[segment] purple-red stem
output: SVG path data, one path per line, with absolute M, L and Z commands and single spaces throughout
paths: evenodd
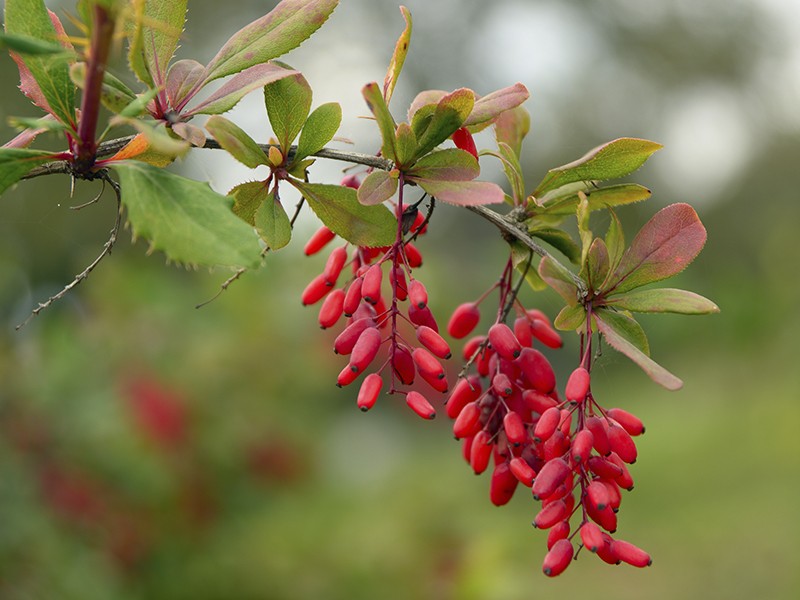
M 81 110 L 77 134 L 77 139 L 74 140 L 72 161 L 75 172 L 79 174 L 88 174 L 95 163 L 97 147 L 96 133 L 101 101 L 102 84 L 114 33 L 115 23 L 108 10 L 99 3 L 95 3 L 93 9 L 92 38 L 87 62 L 86 77 L 81 103 Z
M 397 229 L 396 238 L 392 250 L 392 265 L 393 273 L 392 280 L 391 339 L 390 360 L 392 368 L 392 383 L 389 393 L 396 393 L 395 383 L 394 352 L 397 346 L 397 316 L 399 312 L 397 294 L 397 281 L 396 272 L 398 260 L 401 256 L 403 244 L 403 239 L 402 220 L 404 209 L 403 202 L 404 180 L 402 171 L 399 175 L 399 183 L 398 197 L 396 209 L 397 223 Z

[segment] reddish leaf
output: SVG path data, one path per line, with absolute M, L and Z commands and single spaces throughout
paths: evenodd
M 473 181 L 440 181 L 428 179 L 421 179 L 408 177 L 408 181 L 413 181 L 438 200 L 461 206 L 471 206 L 500 203 L 504 201 L 505 195 L 502 189 L 494 183 Z
M 640 231 L 624 254 L 616 270 L 609 280 L 609 293 L 621 293 L 647 284 L 665 279 L 682 271 L 699 253 L 706 241 L 706 231 L 692 207 L 687 204 L 672 204 L 658 212 Z

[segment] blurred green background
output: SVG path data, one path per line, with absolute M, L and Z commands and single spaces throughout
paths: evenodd
M 316 308 L 302 309 L 298 294 L 322 267 L 325 257 L 303 258 L 302 242 L 316 226 L 311 216 L 300 221 L 294 242 L 200 311 L 193 306 L 214 295 L 229 273 L 176 269 L 125 234 L 113 253 L 79 288 L 17 333 L 14 328 L 38 302 L 57 291 L 98 254 L 114 218 L 110 196 L 81 212 L 68 209 L 95 196 L 97 185 L 80 183 L 72 200 L 63 177 L 25 182 L 1 198 L 0 229 L 0 599 L 361 598 L 513 599 L 518 598 L 795 598 L 800 587 L 800 407 L 800 373 L 796 361 L 800 314 L 796 309 L 800 206 L 795 189 L 800 147 L 800 43 L 795 35 L 798 1 L 604 0 L 530 1 L 407 0 L 416 22 L 408 62 L 392 104 L 399 116 L 419 89 L 471 87 L 481 94 L 521 80 L 531 91 L 532 131 L 524 147 L 530 188 L 547 169 L 573 160 L 595 145 L 620 136 L 648 137 L 666 145 L 634 179 L 656 191 L 650 202 L 619 210 L 629 236 L 659 208 L 675 201 L 692 202 L 709 231 L 707 247 L 689 270 L 670 283 L 711 297 L 723 311 L 711 317 L 660 316 L 644 320 L 655 358 L 686 381 L 680 393 L 663 392 L 625 359 L 608 350 L 598 364 L 594 387 L 602 403 L 630 409 L 648 424 L 633 471 L 637 488 L 623 499 L 619 535 L 651 551 L 655 563 L 647 570 L 608 566 L 586 555 L 554 581 L 540 574 L 546 537 L 529 526 L 537 507 L 523 490 L 502 510 L 488 502 L 488 476 L 472 476 L 444 419 L 424 423 L 393 398 L 386 397 L 366 416 L 355 409 L 355 390 L 332 385 L 342 363 L 329 350 L 333 335 L 316 327 Z M 288 58 L 313 84 L 316 103 L 342 101 L 346 117 L 339 135 L 356 140 L 356 149 L 373 153 L 377 140 L 358 93 L 364 82 L 381 79 L 402 23 L 396 4 L 384 1 L 345 0 L 325 28 Z M 496 279 L 506 252 L 495 230 L 472 215 L 441 206 L 421 247 L 427 259 L 420 273 L 441 323 L 456 304 L 474 298 Z M 182 56 L 208 60 L 229 34 L 268 10 L 273 2 L 241 1 L 234 11 L 207 0 L 192 0 Z M 196 151 L 176 169 L 224 190 L 253 174 L 217 153 Z M 12 136 L 6 117 L 36 114 L 15 88 L 18 76 L 10 58 L 1 57 L 3 140 Z M 259 94 L 253 94 L 230 115 L 262 142 L 270 135 Z M 564 350 L 549 354 L 563 379 L 576 360 L 576 342 L 570 338 Z M 554 314 L 556 295 L 546 292 L 526 300 Z M 337 179 L 342 165 L 319 165 L 318 178 Z M 54 10 L 75 9 L 68 3 L 47 2 Z

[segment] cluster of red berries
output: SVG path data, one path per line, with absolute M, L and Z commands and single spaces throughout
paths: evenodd
M 433 419 L 437 412 L 421 392 L 400 388 L 412 386 L 417 374 L 437 392 L 448 392 L 448 382 L 441 361 L 450 357 L 450 347 L 439 333 L 438 325 L 429 307 L 426 287 L 413 275 L 413 270 L 421 266 L 422 256 L 412 240 L 427 230 L 426 216 L 415 206 L 404 207 L 399 199 L 394 208 L 398 219 L 396 242 L 388 247 L 368 248 L 344 244 L 333 249 L 328 256 L 323 272 L 311 281 L 302 294 L 302 304 L 309 305 L 322 301 L 318 317 L 321 328 L 334 327 L 343 316 L 347 323 L 334 342 L 334 352 L 350 359 L 337 378 L 337 385 L 341 387 L 352 383 L 367 371 L 384 348 L 385 361 L 363 379 L 357 399 L 358 407 L 365 411 L 374 405 L 384 386 L 384 372 L 388 371 L 390 382 L 389 394 L 404 394 L 409 407 L 422 418 Z M 335 238 L 335 234 L 324 225 L 310 239 L 305 248 L 305 255 L 317 254 Z M 341 184 L 357 188 L 359 180 L 348 176 Z M 387 278 L 391 292 L 388 303 L 384 294 L 384 283 Z M 344 284 L 340 284 L 341 274 L 349 266 L 350 275 Z M 413 331 L 415 341 L 403 335 L 401 329 Z M 384 277 L 384 267 L 388 267 L 388 278 Z
M 446 402 L 447 415 L 454 419 L 453 434 L 463 441 L 463 455 L 476 474 L 483 473 L 493 461 L 490 489 L 490 501 L 499 506 L 509 502 L 520 483 L 531 489 L 533 497 L 542 507 L 533 520 L 534 527 L 549 530 L 543 572 L 554 577 L 565 570 L 576 554 L 572 540 L 579 531 L 580 544 L 607 562 L 614 564 L 624 562 L 641 567 L 651 564 L 650 556 L 635 545 L 610 537 L 616 530 L 622 489 L 632 489 L 633 481 L 626 465 L 636 460 L 636 446 L 631 438 L 645 431 L 641 420 L 621 409 L 602 409 L 591 395 L 589 366 L 590 348 L 584 350 L 585 365 L 574 370 L 567 383 L 563 401 L 556 390 L 556 378 L 549 360 L 533 345 L 537 342 L 550 348 L 561 347 L 561 339 L 546 316 L 536 309 L 526 310 L 513 298 L 518 314 L 512 328 L 502 322 L 503 311 L 485 336 L 474 336 L 465 343 L 463 357 L 477 372 L 461 378 Z M 447 329 L 454 338 L 464 338 L 473 331 L 480 319 L 477 303 L 466 303 L 455 309 Z M 572 532 L 570 522 L 578 514 L 578 528 Z

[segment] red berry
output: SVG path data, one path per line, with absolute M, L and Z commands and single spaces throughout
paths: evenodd
M 559 575 L 568 567 L 573 557 L 574 551 L 572 544 L 568 539 L 561 539 L 556 542 L 546 555 L 543 562 L 543 571 L 545 575 L 552 577 Z
M 337 386 L 342 387 L 348 385 L 354 381 L 358 377 L 359 373 L 351 368 L 349 364 L 342 369 L 337 378 Z
M 453 427 L 453 433 L 456 438 L 463 438 L 473 436 L 482 429 L 482 425 L 481 420 L 482 412 L 477 402 L 470 402 L 464 407 L 456 418 Z
M 596 416 L 592 416 L 586 419 L 586 427 L 592 432 L 594 445 L 595 450 L 602 456 L 607 456 L 611 451 L 611 447 L 608 436 L 608 426 L 606 420 Z
M 425 397 L 417 391 L 411 391 L 406 396 L 406 400 L 407 404 L 416 414 L 425 419 L 432 420 L 436 415 L 435 410 Z
M 514 333 L 522 347 L 531 347 L 533 342 L 532 332 L 529 319 L 525 316 L 521 316 L 515 320 L 513 329 Z
M 620 408 L 611 408 L 606 411 L 607 416 L 615 420 L 632 436 L 637 436 L 644 433 L 645 429 L 644 425 L 640 419 L 632 414 Z
M 350 317 L 355 313 L 359 306 L 362 297 L 361 293 L 363 281 L 363 277 L 358 277 L 352 281 L 352 282 L 347 290 L 343 304 L 343 311 L 346 316 Z
M 524 379 L 530 387 L 544 394 L 548 394 L 555 388 L 556 382 L 555 374 L 547 358 L 540 351 L 530 348 L 523 348 L 516 362 L 521 370 Z
M 613 549 L 613 544 L 614 540 L 606 532 L 601 532 L 603 543 L 597 550 L 597 555 L 605 562 L 609 564 L 616 565 L 620 564 L 620 560 L 617 556 Z
M 535 441 L 542 442 L 550 438 L 558 427 L 561 417 L 561 411 L 556 407 L 551 407 L 542 414 L 535 425 L 533 435 Z
M 598 509 L 595 505 L 590 502 L 584 502 L 583 505 L 589 517 L 601 527 L 610 533 L 616 532 L 617 524 L 617 515 L 610 506 L 606 506 L 603 510 Z
M 543 394 L 535 390 L 525 390 L 522 395 L 523 399 L 528 407 L 533 411 L 537 413 L 542 414 L 549 408 L 558 406 L 558 402 L 550 396 Z
M 427 306 L 428 298 L 427 292 L 425 286 L 416 279 L 411 281 L 408 289 L 409 299 L 411 303 L 421 310 Z
M 509 411 L 505 416 L 503 420 L 503 426 L 508 442 L 515 446 L 518 446 L 526 441 L 527 437 L 527 431 L 520 415 L 514 411 Z
M 325 246 L 334 239 L 336 234 L 325 226 L 323 226 L 315 232 L 306 244 L 304 250 L 305 255 L 309 256 L 318 253 Z
M 324 274 L 320 274 L 309 283 L 304 290 L 301 296 L 301 301 L 304 306 L 306 306 L 314 304 L 320 300 L 333 289 L 331 286 L 327 284 Z
M 420 267 L 423 262 L 423 258 L 420 252 L 413 243 L 410 242 L 405 244 L 404 248 L 405 256 L 408 265 L 411 269 L 415 269 Z
M 562 347 L 563 343 L 560 334 L 551 327 L 547 321 L 537 319 L 533 319 L 531 328 L 533 336 L 544 345 L 550 348 L 557 349 Z
M 439 330 L 438 325 L 429 307 L 427 306 L 421 309 L 412 303 L 408 310 L 408 318 L 415 326 L 426 326 L 438 333 Z
M 534 482 L 532 490 L 534 498 L 538 500 L 551 496 L 572 471 L 563 459 L 559 458 L 550 461 L 545 464 L 539 472 Z
M 580 534 L 581 540 L 585 548 L 593 553 L 597 553 L 600 548 L 605 544 L 602 536 L 602 532 L 596 524 L 590 521 L 586 521 L 580 528 Z
M 375 323 L 373 319 L 369 317 L 364 317 L 355 320 L 346 327 L 337 337 L 334 341 L 334 352 L 341 355 L 347 355 L 351 353 L 356 343 L 360 336 L 367 328 L 374 327 Z
M 376 304 L 381 296 L 382 269 L 380 264 L 374 264 L 368 269 L 364 275 L 364 279 L 361 290 L 362 296 L 365 301 L 371 304 Z
M 458 381 L 446 403 L 446 410 L 448 415 L 451 419 L 455 419 L 460 413 L 465 405 L 476 400 L 482 395 L 482 389 L 479 378 L 475 376 L 469 377 Z
M 408 288 L 405 274 L 402 267 L 393 267 L 390 271 L 390 283 L 392 286 L 396 296 L 399 301 L 404 301 L 408 296 Z
M 410 385 L 414 382 L 416 370 L 410 351 L 406 347 L 396 346 L 392 356 L 392 365 L 394 372 L 400 380 L 403 385 Z
M 490 486 L 490 500 L 496 506 L 501 506 L 507 504 L 513 496 L 519 482 L 510 469 L 508 462 L 503 461 L 498 463 L 495 467 L 492 476 Z
M 620 470 L 620 474 L 613 478 L 616 483 L 621 487 L 630 491 L 633 489 L 633 480 L 625 462 L 618 456 L 616 452 L 611 452 L 608 456 L 608 460 L 618 467 Z
M 629 542 L 621 540 L 613 540 L 610 547 L 618 559 L 631 565 L 637 567 L 645 567 L 652 565 L 652 559 L 648 553 Z
M 383 382 L 382 377 L 375 372 L 366 376 L 360 387 L 357 399 L 357 405 L 361 410 L 365 412 L 374 406 L 382 388 Z
M 448 389 L 445 377 L 444 369 L 436 357 L 430 352 L 424 348 L 416 348 L 412 353 L 412 358 L 419 374 L 422 378 L 437 389 L 441 388 L 444 381 L 444 390 Z
M 508 398 L 513 393 L 514 389 L 510 379 L 505 373 L 497 373 L 492 379 L 492 389 L 497 396 L 504 398 Z
M 365 370 L 374 359 L 382 343 L 382 336 L 379 330 L 375 327 L 369 327 L 362 332 L 355 344 L 351 353 L 349 365 L 354 372 L 359 373 Z
M 562 499 L 545 505 L 534 518 L 533 524 L 536 528 L 543 529 L 548 529 L 565 518 L 568 514 L 566 503 Z
M 628 432 L 615 421 L 611 420 L 608 426 L 608 439 L 612 450 L 626 463 L 631 464 L 635 462 L 637 457 L 637 449 L 634 441 Z
M 585 399 L 589 391 L 590 383 L 590 373 L 584 367 L 580 366 L 571 373 L 567 382 L 565 390 L 565 396 L 568 401 L 582 403 Z
M 331 286 L 335 285 L 347 259 L 347 251 L 346 246 L 341 246 L 334 249 L 328 257 L 323 273 L 326 283 Z
M 477 325 L 480 320 L 480 312 L 476 303 L 463 303 L 456 308 L 451 317 L 447 328 L 448 332 L 453 338 L 462 339 L 471 333 Z
M 461 127 L 452 134 L 452 138 L 455 145 L 458 148 L 466 151 L 473 155 L 477 160 L 478 156 L 478 152 L 472 135 L 466 127 Z
M 426 325 L 421 325 L 416 329 L 417 340 L 436 356 L 443 359 L 450 359 L 451 353 L 448 343 L 435 331 Z
M 325 329 L 331 327 L 336 324 L 343 312 L 343 305 L 345 294 L 342 289 L 335 289 L 326 297 L 320 308 L 318 319 L 321 328 Z
M 488 334 L 489 341 L 496 353 L 507 360 L 512 361 L 520 356 L 522 348 L 519 342 L 511 329 L 504 323 L 497 323 L 489 329 Z
M 576 464 L 584 464 L 589 460 L 593 445 L 593 434 L 587 429 L 582 429 L 576 433 L 571 444 L 571 457 Z
M 598 480 L 594 480 L 586 487 L 586 496 L 589 502 L 600 511 L 604 510 L 608 506 L 610 505 L 610 500 L 608 491 L 604 485 Z
M 470 464 L 476 474 L 480 474 L 484 472 L 488 466 L 492 453 L 493 448 L 492 437 L 490 433 L 482 429 L 472 438 L 472 442 L 470 456 Z
M 531 487 L 536 476 L 536 472 L 524 458 L 520 457 L 516 457 L 511 460 L 509 464 L 511 471 L 520 482 L 527 487 Z

